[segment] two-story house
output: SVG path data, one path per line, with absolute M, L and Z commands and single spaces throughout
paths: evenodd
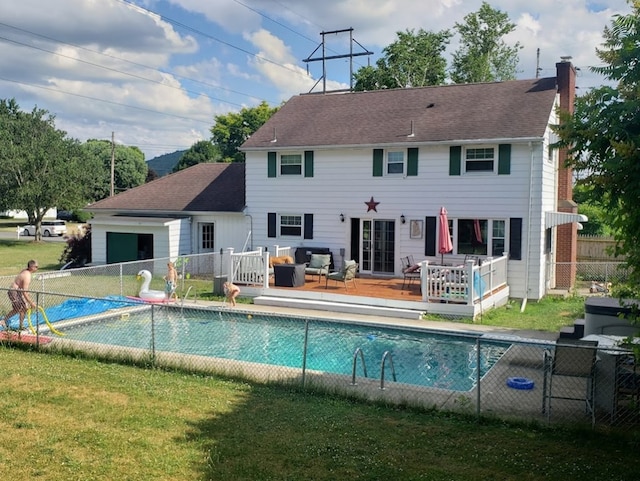
M 571 199 L 571 171 L 564 168 L 564 152 L 551 148 L 555 138 L 550 125 L 558 122 L 558 108 L 571 109 L 574 101 L 575 70 L 569 62 L 557 63 L 558 77 L 514 81 L 361 92 L 298 95 L 292 98 L 241 147 L 246 154 L 246 214 L 252 218 L 252 244 L 329 247 L 338 260 L 353 259 L 359 263 L 361 274 L 400 275 L 402 256 L 413 255 L 416 260 L 440 260 L 437 236 L 439 210 L 444 206 L 448 212 L 453 248 L 451 255 L 508 256 L 508 282 L 512 297 L 540 299 L 548 288 L 573 282 L 572 263 L 558 270 L 556 264 L 574 261 L 578 222 L 583 220 Z

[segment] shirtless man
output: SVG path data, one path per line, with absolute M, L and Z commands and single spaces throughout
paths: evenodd
M 27 265 L 27 268 L 22 270 L 15 278 L 11 287 L 7 294 L 11 302 L 12 310 L 7 314 L 2 322 L 6 330 L 8 326 L 7 322 L 15 313 L 19 314 L 19 330 L 22 331 L 23 327 L 23 321 L 26 313 L 29 308 L 37 308 L 36 303 L 32 301 L 28 291 L 33 273 L 38 269 L 38 264 L 36 260 L 30 260 Z

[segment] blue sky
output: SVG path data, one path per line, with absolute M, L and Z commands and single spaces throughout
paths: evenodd
M 263 100 L 274 106 L 296 94 L 322 90 L 322 62 L 306 62 L 302 59 L 321 57 L 321 33 L 352 28 L 354 54 L 368 50 L 374 54 L 353 59 L 353 71 L 380 57 L 383 48 L 395 40 L 397 31 L 422 28 L 433 32 L 451 28 L 467 14 L 479 10 L 482 0 L 52 0 L 0 0 L 0 99 L 16 98 L 22 109 L 44 108 L 56 116 L 56 126 L 82 142 L 90 138 L 111 139 L 112 131 L 117 142 L 140 147 L 148 159 L 164 153 L 186 149 L 199 140 L 208 139 L 215 116 L 254 106 Z M 588 70 L 599 63 L 594 50 L 602 44 L 602 31 L 616 13 L 627 14 L 631 9 L 625 0 L 590 2 L 574 0 L 495 0 L 488 4 L 507 13 L 517 28 L 506 40 L 522 44 L 518 78 L 534 78 L 539 64 L 541 76 L 555 76 L 555 63 L 563 56 L 571 56 L 578 69 L 578 94 L 605 81 Z M 349 87 L 349 59 L 326 61 L 327 90 Z M 348 54 L 350 33 L 325 35 L 326 55 Z M 448 63 L 458 43 L 455 36 L 446 55 Z

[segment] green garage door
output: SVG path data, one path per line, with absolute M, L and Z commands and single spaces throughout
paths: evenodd
M 147 234 L 107 232 L 106 239 L 106 249 L 107 253 L 106 260 L 108 264 L 148 259 L 153 259 L 153 234 Z

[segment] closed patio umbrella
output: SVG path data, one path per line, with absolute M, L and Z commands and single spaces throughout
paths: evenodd
M 445 208 L 441 207 L 439 218 L 440 225 L 439 226 L 439 233 L 438 237 L 439 249 L 439 253 L 441 253 L 441 263 L 443 263 L 444 254 L 452 251 L 453 247 L 450 234 L 448 221 L 447 212 Z

